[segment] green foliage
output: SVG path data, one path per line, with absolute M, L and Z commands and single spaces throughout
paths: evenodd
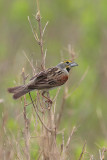
M 19 126 L 17 122 L 15 121 L 13 120 L 15 119 L 10 118 L 7 123 L 7 126 L 6 127 L 12 132 L 16 134 L 18 132 L 18 128 Z
M 22 22 L 20 21 L 26 20 L 27 17 L 29 13 L 29 3 L 27 1 L 23 0 L 17 0 L 13 2 L 10 9 L 10 16 L 12 20 Z

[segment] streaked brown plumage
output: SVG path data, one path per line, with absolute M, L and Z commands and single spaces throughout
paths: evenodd
M 72 67 L 78 65 L 74 62 L 69 61 L 66 61 L 62 62 L 56 66 L 52 68 L 50 68 L 44 71 L 39 72 L 39 73 L 32 77 L 28 83 L 29 84 L 24 85 L 11 88 L 8 88 L 8 90 L 9 92 L 14 94 L 13 97 L 14 99 L 18 99 L 19 98 L 25 94 L 32 91 L 33 90 L 41 90 L 45 91 L 62 85 L 68 80 L 69 71 L 71 68 Z

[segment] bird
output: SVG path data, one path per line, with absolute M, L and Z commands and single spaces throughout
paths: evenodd
M 57 65 L 54 67 L 49 68 L 45 70 L 41 71 L 33 76 L 27 84 L 22 85 L 10 88 L 8 88 L 8 92 L 13 94 L 13 99 L 17 99 L 30 92 L 34 90 L 39 90 L 43 91 L 43 96 L 45 92 L 63 85 L 64 84 L 65 84 L 69 77 L 69 73 L 72 67 L 77 66 L 78 66 L 78 64 L 70 60 L 66 60 L 62 62 L 61 62 Z M 45 95 L 44 97 L 46 98 Z

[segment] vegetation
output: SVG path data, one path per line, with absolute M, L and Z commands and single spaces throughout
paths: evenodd
M 9 159 L 11 160 L 18 159 L 22 160 L 27 159 L 46 159 L 44 160 L 53 159 L 68 159 L 72 160 L 76 159 L 81 160 L 83 159 L 90 160 L 98 159 L 103 160 L 107 158 L 107 127 L 106 123 L 107 119 L 107 108 L 106 110 L 107 103 L 106 99 L 107 91 L 106 81 L 107 83 L 106 46 L 107 9 L 106 9 L 107 1 L 87 1 L 83 0 L 67 1 L 56 0 L 52 1 L 46 0 L 44 1 L 40 0 L 40 6 L 38 7 L 35 1 L 15 0 L 10 2 L 1 1 L 0 18 L 1 18 L 0 27 L 1 32 L 0 41 L 0 76 L 0 124 L 1 128 L 0 135 L 0 159 Z M 69 82 L 64 86 L 57 90 L 57 89 L 50 91 L 49 95 L 53 102 L 52 106 L 43 99 L 40 92 L 34 92 L 15 102 L 7 92 L 7 88 L 26 82 L 36 72 L 41 70 L 41 68 L 54 66 L 62 60 L 76 58 L 76 61 L 80 66 L 71 71 Z M 44 31 L 44 37 L 40 36 Z M 31 102 L 33 98 L 36 102 Z M 28 14 L 30 18 L 27 21 Z M 41 11 L 41 15 L 39 11 L 39 7 Z M 49 141 L 50 145 L 46 142 Z

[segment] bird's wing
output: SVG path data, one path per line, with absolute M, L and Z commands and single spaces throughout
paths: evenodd
M 45 71 L 42 71 L 38 73 L 33 76 L 30 80 L 31 81 L 32 80 L 36 80 L 37 77 L 40 77 L 44 75 L 45 73 Z
M 48 89 L 56 87 L 62 85 L 67 81 L 68 77 L 69 76 L 65 74 L 65 72 L 56 67 L 52 67 L 54 68 L 50 68 L 45 71 L 43 71 L 38 74 L 32 79 L 28 85 L 28 88 L 31 89 L 40 89 L 40 90 L 44 89 Z

